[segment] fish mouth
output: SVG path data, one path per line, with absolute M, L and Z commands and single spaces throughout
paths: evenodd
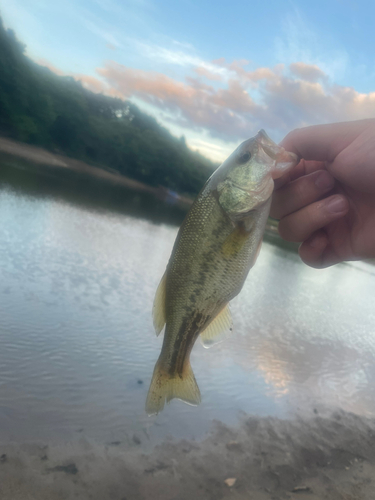
M 279 147 L 279 151 L 276 156 L 275 160 L 275 164 L 272 170 L 271 175 L 274 180 L 279 178 L 298 164 L 300 160 L 297 155 L 291 152 L 286 151 L 283 147 Z
M 263 129 L 258 132 L 256 137 L 258 142 L 263 150 L 275 163 L 271 171 L 271 175 L 274 180 L 282 176 L 286 172 L 298 164 L 299 160 L 296 154 L 287 151 L 282 147 L 278 145 L 273 141 L 269 137 Z

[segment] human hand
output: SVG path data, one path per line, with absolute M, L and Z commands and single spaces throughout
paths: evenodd
M 281 144 L 287 150 L 295 153 L 303 159 L 292 171 L 275 182 L 275 188 L 270 215 L 279 220 L 279 233 L 285 240 L 302 242 L 299 251 L 301 259 L 307 264 L 316 268 L 322 268 L 347 260 L 355 260 L 375 257 L 375 119 L 357 121 L 308 127 L 294 130 L 285 137 Z

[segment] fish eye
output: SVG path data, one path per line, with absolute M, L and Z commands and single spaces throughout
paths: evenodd
M 251 154 L 247 152 L 243 154 L 238 158 L 238 162 L 241 164 L 245 163 L 251 158 Z

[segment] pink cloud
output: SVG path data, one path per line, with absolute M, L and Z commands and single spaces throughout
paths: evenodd
M 137 97 L 164 110 L 168 110 L 177 114 L 176 123 L 191 128 L 206 128 L 216 135 L 224 136 L 228 134 L 228 125 L 231 131 L 230 135 L 234 137 L 245 134 L 244 126 L 246 122 L 242 115 L 251 111 L 255 105 L 244 87 L 236 80 L 229 81 L 227 87 L 215 90 L 212 86 L 205 85 L 196 80 L 188 79 L 187 83 L 178 82 L 160 73 L 132 69 L 111 61 L 106 64 L 104 68 L 98 69 L 98 73 L 112 87 L 119 91 L 124 98 Z
M 107 84 L 102 80 L 96 77 L 90 75 L 86 75 L 77 73 L 66 73 L 61 70 L 45 59 L 40 59 L 36 61 L 40 65 L 46 67 L 55 74 L 59 76 L 70 76 L 76 80 L 81 82 L 84 87 L 89 90 L 95 93 L 104 93 L 111 96 L 116 97 L 122 97 L 122 95 L 113 88 L 109 88 Z
M 199 75 L 209 80 L 217 81 L 221 81 L 224 79 L 223 78 L 220 74 L 216 73 L 213 72 L 202 66 L 199 66 L 192 69 Z
M 36 60 L 36 63 L 42 66 L 47 67 L 51 71 L 56 74 L 60 76 L 64 76 L 66 74 L 47 60 L 43 58 L 39 58 L 41 59 Z
M 255 70 L 251 71 L 244 68 L 249 65 L 250 61 L 244 59 L 240 60 L 235 60 L 231 63 L 227 63 L 225 59 L 221 58 L 213 61 L 213 65 L 214 64 L 220 67 L 227 69 L 241 79 L 241 80 L 255 82 L 265 79 L 273 78 L 278 72 L 284 68 L 284 65 L 279 65 L 273 69 L 265 67 L 260 67 Z
M 127 99 L 134 97 L 164 111 L 168 111 L 168 120 L 187 129 L 205 130 L 213 137 L 219 137 L 225 140 L 241 140 L 252 135 L 258 128 L 263 128 L 280 137 L 294 128 L 311 124 L 375 117 L 375 92 L 366 94 L 358 92 L 352 88 L 330 84 L 325 74 L 318 66 L 306 64 L 302 62 L 293 63 L 286 69 L 282 64 L 272 68 L 260 67 L 250 71 L 246 69 L 247 61 L 235 61 L 229 64 L 223 58 L 212 63 L 227 70 L 220 80 L 212 77 L 215 73 L 200 67 L 193 69 L 198 78 L 187 76 L 184 81 L 179 81 L 161 73 L 130 68 L 110 60 L 101 68 L 97 69 L 98 77 L 74 74 L 73 77 L 81 81 L 84 86 L 93 91 Z M 61 71 L 45 61 L 43 63 L 56 73 L 61 75 Z
M 106 86 L 102 81 L 95 77 L 87 75 L 77 74 L 73 75 L 75 79 L 81 81 L 82 85 L 89 90 L 95 93 L 105 93 L 107 90 Z
M 249 72 L 243 68 L 248 61 L 239 61 L 228 64 L 222 60 L 214 63 L 230 69 L 232 77 L 214 87 L 197 79 L 187 77 L 184 82 L 177 81 L 161 73 L 138 70 L 124 66 L 112 61 L 97 71 L 113 94 L 129 99 L 134 96 L 163 110 L 167 110 L 175 117 L 174 122 L 189 129 L 206 129 L 211 135 L 230 140 L 240 140 L 249 136 L 262 127 L 283 134 L 294 128 L 311 124 L 371 117 L 375 115 L 375 93 L 361 94 L 354 89 L 336 85 L 328 85 L 324 72 L 319 67 L 298 62 L 289 67 L 299 78 L 288 76 L 283 64 L 273 68 L 261 67 Z M 257 88 L 257 100 L 252 99 L 251 94 L 255 84 Z
M 303 79 L 311 82 L 315 82 L 323 78 L 326 78 L 326 74 L 316 65 L 306 64 L 302 62 L 298 62 L 290 64 L 290 71 L 297 76 Z

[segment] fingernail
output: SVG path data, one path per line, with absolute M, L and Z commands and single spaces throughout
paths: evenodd
M 332 199 L 327 203 L 326 208 L 330 213 L 339 213 L 344 211 L 347 207 L 347 201 L 343 198 L 341 197 L 339 198 L 336 197 Z
M 321 172 L 315 181 L 315 185 L 321 190 L 328 190 L 333 188 L 334 184 L 334 180 L 331 175 L 327 172 Z

